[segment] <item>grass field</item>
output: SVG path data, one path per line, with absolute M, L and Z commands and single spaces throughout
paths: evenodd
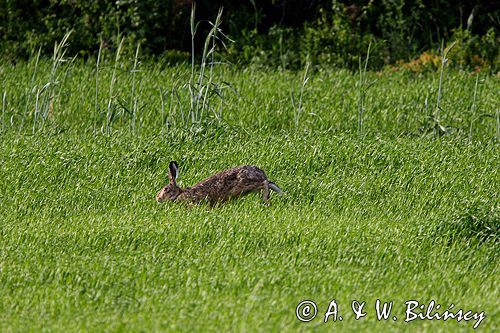
M 499 330 L 499 269 L 500 185 L 498 76 L 446 71 L 438 120 L 429 117 L 435 109 L 440 73 L 412 74 L 401 72 L 367 73 L 364 106 L 361 130 L 359 126 L 359 74 L 326 69 L 298 73 L 257 69 L 219 69 L 197 85 L 190 85 L 190 68 L 121 60 L 105 59 L 101 64 L 77 62 L 57 64 L 43 61 L 0 67 L 3 90 L 0 143 L 0 332 L 80 331 L 193 331 L 197 332 L 272 331 L 472 331 L 477 320 L 405 320 L 406 301 L 415 300 L 427 305 L 433 300 L 442 305 L 437 312 L 465 310 L 486 314 L 476 331 L 491 332 Z M 174 158 L 180 163 L 180 184 L 187 187 L 217 171 L 241 164 L 257 164 L 286 192 L 283 196 L 271 195 L 272 207 L 264 206 L 257 194 L 214 208 L 155 203 L 154 195 L 167 180 L 168 162 Z M 317 303 L 318 316 L 307 324 L 296 319 L 296 306 L 305 299 Z M 375 300 L 395 302 L 389 320 L 376 320 Z M 330 302 L 335 298 L 342 320 L 322 322 Z M 366 317 L 355 321 L 351 301 L 365 302 Z M 190 89 L 204 87 L 198 100 L 189 93 Z M 441 136 L 438 124 L 449 132 Z M 199 100 L 203 107 L 192 107 Z

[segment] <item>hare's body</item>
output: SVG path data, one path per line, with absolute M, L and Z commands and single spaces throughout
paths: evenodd
M 254 166 L 240 166 L 234 168 L 222 171 L 212 176 L 191 187 L 184 189 L 176 199 L 178 201 L 197 202 L 205 199 L 211 203 L 219 201 L 223 202 L 232 197 L 236 197 L 251 192 L 261 190 L 268 193 L 269 187 L 266 174 L 260 169 Z
M 213 205 L 219 202 L 224 202 L 233 197 L 241 196 L 251 192 L 262 191 L 264 203 L 267 203 L 269 198 L 269 190 L 271 189 L 277 192 L 281 192 L 278 186 L 269 181 L 264 171 L 255 166 L 245 165 L 225 170 L 209 177 L 194 186 L 183 189 L 178 187 L 175 180 L 177 176 L 178 170 L 177 163 L 174 161 L 170 163 L 169 172 L 170 183 L 160 190 L 155 198 L 160 202 L 167 200 L 194 203 L 205 201 Z

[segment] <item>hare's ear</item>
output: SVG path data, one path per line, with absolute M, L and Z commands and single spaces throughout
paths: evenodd
M 176 161 L 171 161 L 169 165 L 169 175 L 170 183 L 175 184 L 178 176 L 178 165 Z

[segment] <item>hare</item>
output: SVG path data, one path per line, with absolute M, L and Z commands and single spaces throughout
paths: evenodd
M 178 165 L 176 161 L 171 161 L 169 165 L 169 184 L 163 187 L 156 195 L 156 201 L 159 203 L 167 200 L 180 202 L 179 201 L 196 204 L 206 200 L 211 205 L 224 202 L 233 197 L 241 196 L 251 192 L 262 190 L 264 203 L 269 206 L 269 189 L 281 194 L 282 190 L 274 183 L 269 181 L 264 171 L 255 166 L 248 165 L 240 166 L 225 170 L 213 175 L 193 186 L 183 189 L 178 186 L 176 182 L 178 174 Z

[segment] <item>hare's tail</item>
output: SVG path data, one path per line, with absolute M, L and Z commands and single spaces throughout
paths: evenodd
M 283 194 L 283 191 L 273 182 L 269 182 L 268 185 L 269 183 L 269 188 L 274 191 L 280 194 Z

